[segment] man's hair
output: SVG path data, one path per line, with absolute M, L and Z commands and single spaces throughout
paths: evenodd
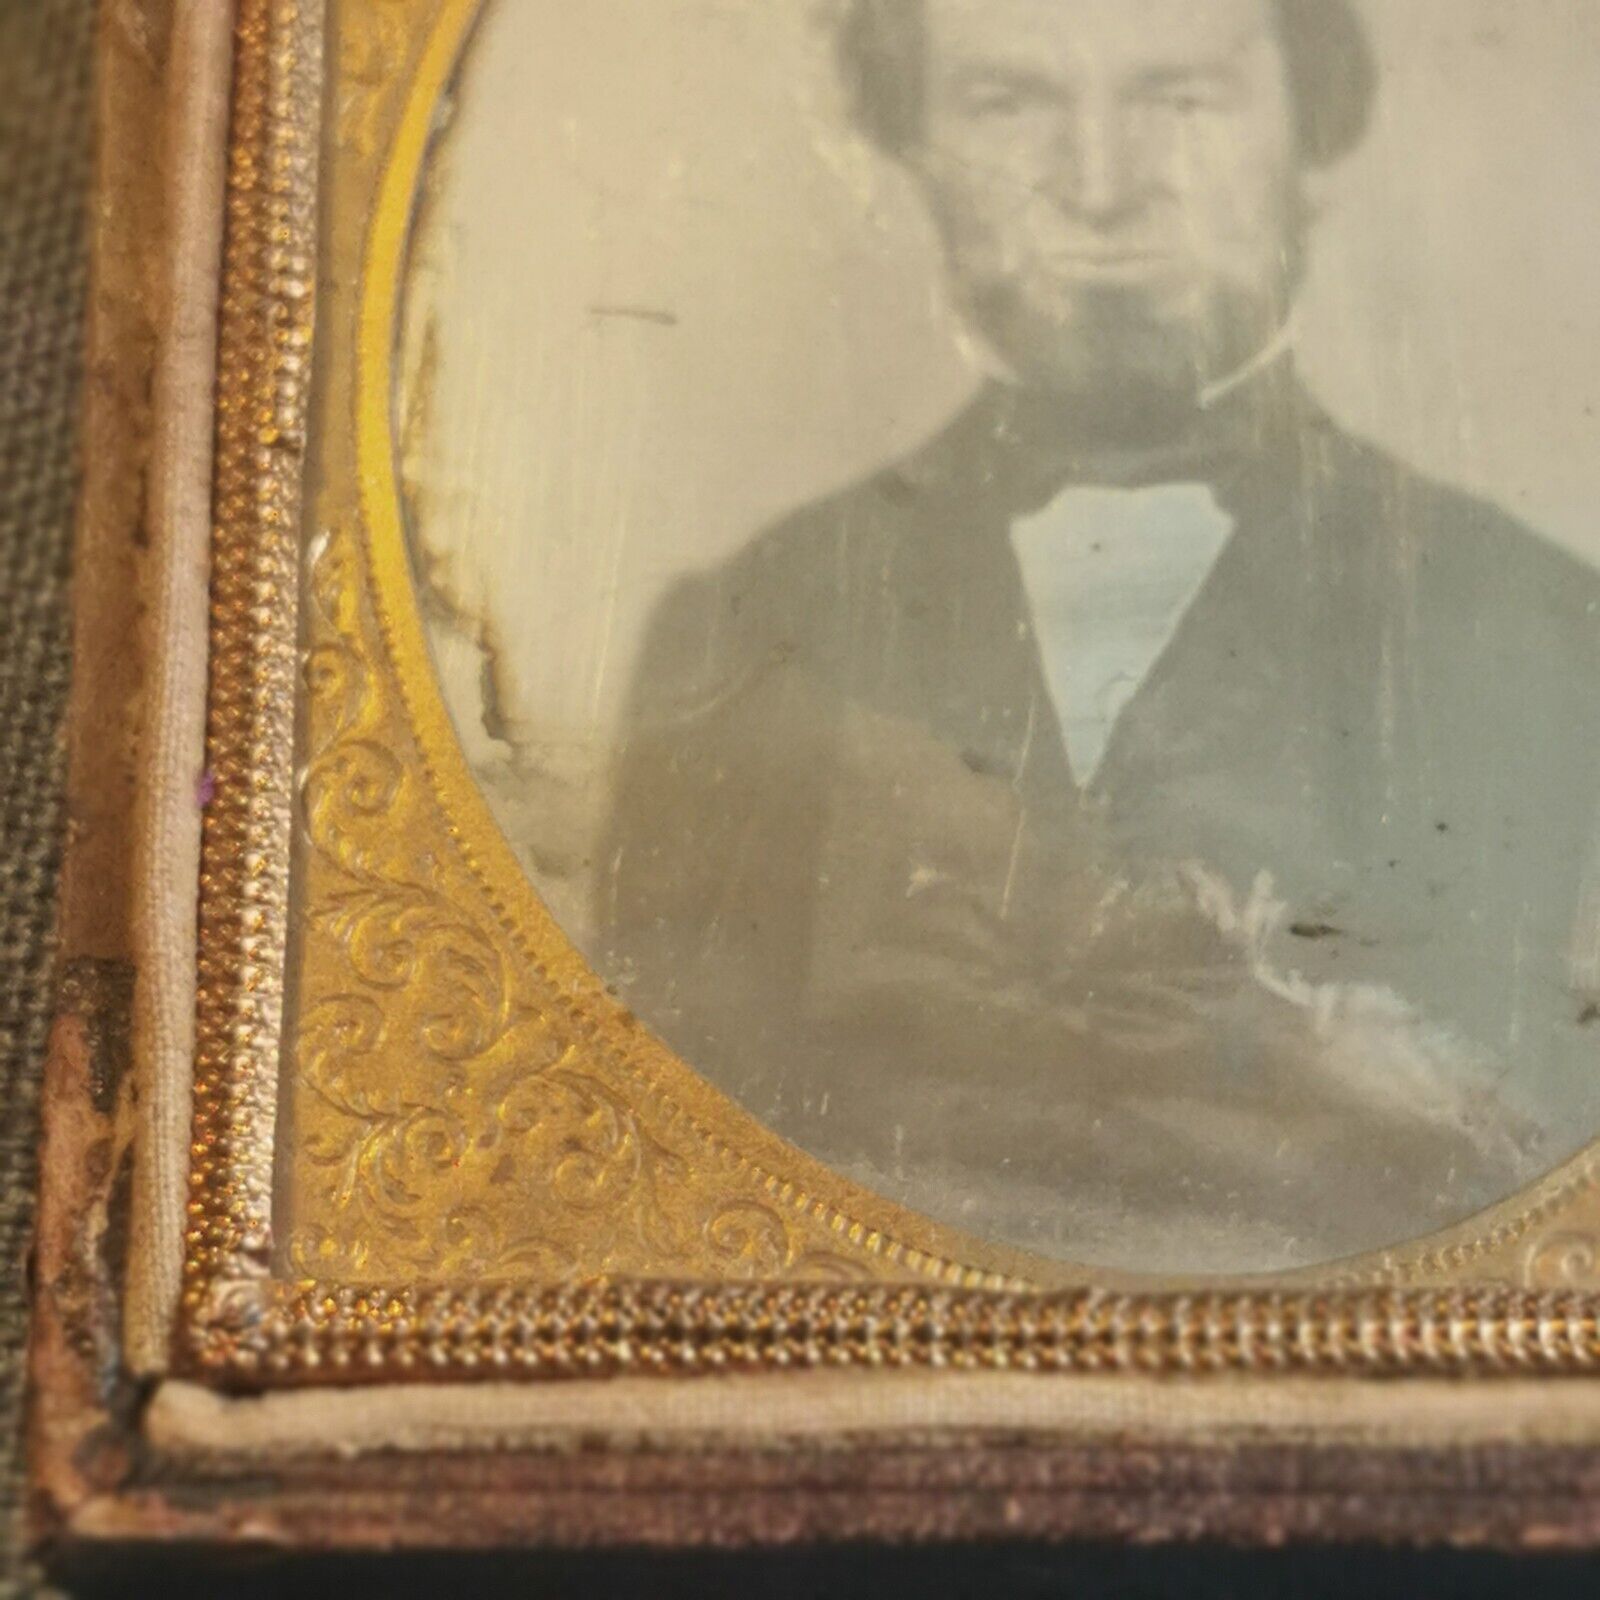
M 1334 164 L 1360 144 L 1369 124 L 1377 89 L 1377 68 L 1368 35 L 1350 0 L 1269 0 L 1286 64 L 1301 156 L 1311 166 Z M 852 114 L 863 131 L 888 153 L 900 156 L 916 144 L 921 128 L 925 63 L 924 0 L 849 0 L 838 39 L 841 71 Z

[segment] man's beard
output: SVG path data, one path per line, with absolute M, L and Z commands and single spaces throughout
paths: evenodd
M 1071 420 L 1074 434 L 1086 443 L 1139 449 L 1169 443 L 1193 426 L 1211 386 L 1245 364 L 1271 341 L 1287 313 L 1287 296 L 1216 291 L 1203 315 L 1187 322 L 1167 314 L 1142 289 L 1087 285 L 1074 291 L 1070 312 L 1050 317 L 1026 302 L 1013 283 L 996 283 L 973 298 L 972 317 L 1010 367 L 1015 380 Z

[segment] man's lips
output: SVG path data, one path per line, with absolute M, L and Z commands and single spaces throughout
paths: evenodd
M 1086 277 L 1139 277 L 1158 276 L 1171 270 L 1176 259 L 1170 251 L 1133 248 L 1111 248 L 1107 247 L 1052 253 L 1048 259 L 1049 267 L 1063 275 Z

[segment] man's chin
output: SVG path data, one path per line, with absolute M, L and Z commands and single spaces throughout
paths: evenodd
M 1191 304 L 1175 305 L 1142 292 L 1102 289 L 1057 297 L 1021 298 L 1013 285 L 991 285 L 989 292 L 971 298 L 975 326 L 985 331 L 1020 385 L 1056 409 L 1071 414 L 1075 430 L 1086 439 L 1136 447 L 1165 443 L 1194 425 L 1209 378 L 1240 364 L 1264 344 L 1280 320 L 1264 297 L 1217 298 L 1200 309 Z
M 1206 367 L 1195 335 L 1132 314 L 1124 298 L 1111 307 L 1095 306 L 1100 315 L 1075 315 L 1070 327 L 1033 318 L 1011 320 L 1001 353 L 1019 385 L 1046 404 L 1072 417 L 1075 430 L 1085 437 L 1136 446 L 1158 444 L 1185 431 L 1200 409 Z
M 1088 442 L 1134 448 L 1155 446 L 1175 440 L 1191 429 L 1201 409 L 1201 388 L 1192 368 L 1181 374 L 1162 374 L 1102 364 L 1065 366 L 1034 361 L 1016 371 L 1017 382 L 1040 404 L 1070 420 L 1074 434 Z

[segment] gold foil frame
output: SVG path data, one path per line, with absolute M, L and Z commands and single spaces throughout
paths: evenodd
M 866 1192 L 792 1149 L 706 1085 L 618 1006 L 545 911 L 476 791 L 434 678 L 402 532 L 391 419 L 395 333 L 411 219 L 432 129 L 480 0 L 343 0 L 330 20 L 312 0 L 241 0 L 221 316 L 209 750 L 215 793 L 206 815 L 200 898 L 199 1034 L 182 1352 L 187 1365 L 236 1384 L 366 1378 L 787 1369 L 807 1365 L 1105 1370 L 1578 1371 L 1600 1360 L 1594 1284 L 1600 1209 L 1594 1157 L 1449 1236 L 1294 1281 L 1201 1294 L 1113 1279 L 977 1243 Z

